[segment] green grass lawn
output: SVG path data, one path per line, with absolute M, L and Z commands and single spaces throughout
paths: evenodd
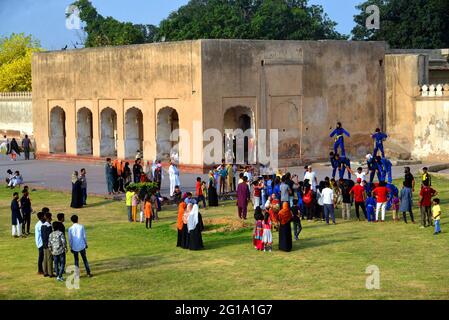
M 53 213 L 66 212 L 66 227 L 70 227 L 69 216 L 76 212 L 80 217 L 80 222 L 86 226 L 89 245 L 88 256 L 94 277 L 86 279 L 83 266 L 79 290 L 70 290 L 62 283 L 36 275 L 37 252 L 33 235 L 25 239 L 11 238 L 10 190 L 2 187 L 0 194 L 0 299 L 254 299 L 449 299 L 449 187 L 448 180 L 434 177 L 434 186 L 441 194 L 443 215 L 441 236 L 433 236 L 433 228 L 419 229 L 419 224 L 392 223 L 390 212 L 386 224 L 370 224 L 355 221 L 347 222 L 337 221 L 337 226 L 328 226 L 320 222 L 304 223 L 300 241 L 294 243 L 294 252 L 284 253 L 277 250 L 278 234 L 274 233 L 274 251 L 270 253 L 256 252 L 252 245 L 252 220 L 248 223 L 249 227 L 233 231 L 226 228 L 226 217 L 237 221 L 234 201 L 217 208 L 201 212 L 204 219 L 218 218 L 203 236 L 206 249 L 197 253 L 176 248 L 177 235 L 175 227 L 177 213 L 174 207 L 166 208 L 160 214 L 161 219 L 150 232 L 142 224 L 128 223 L 124 203 L 91 197 L 87 208 L 75 211 L 69 208 L 70 195 L 60 192 L 34 191 L 31 195 L 35 211 L 47 205 Z M 365 285 L 366 277 L 365 270 L 370 264 L 380 267 L 381 290 L 366 290 Z M 73 265 L 73 256 L 69 252 L 66 265 Z M 420 216 L 416 207 L 415 219 L 418 223 Z M 33 227 L 37 219 L 33 216 Z M 339 210 L 336 217 L 342 217 Z

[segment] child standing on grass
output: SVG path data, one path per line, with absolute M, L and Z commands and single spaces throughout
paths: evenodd
M 392 202 L 393 220 L 394 222 L 398 222 L 400 220 L 399 211 L 400 206 L 400 202 L 399 198 L 397 194 L 394 194 L 393 197 Z
M 375 209 L 377 204 L 375 199 L 370 192 L 367 195 L 366 204 L 365 202 L 367 213 L 367 218 L 368 222 L 372 222 L 374 221 Z
M 49 236 L 48 247 L 53 257 L 54 261 L 54 269 L 57 277 L 57 281 L 64 281 L 63 276 L 64 271 L 66 262 L 67 242 L 66 241 L 65 236 L 61 229 L 61 224 L 57 222 L 53 222 L 53 232 Z
M 132 220 L 133 222 L 137 222 L 137 207 L 139 203 L 139 198 L 137 193 L 134 193 L 131 200 L 132 210 Z
M 266 212 L 262 226 L 263 228 L 263 235 L 262 240 L 264 247 L 264 252 L 268 251 L 271 252 L 272 250 L 272 225 L 270 217 L 270 213 Z
M 152 213 L 151 196 L 149 195 L 148 194 L 145 198 L 144 205 L 144 211 L 146 223 L 146 227 L 147 229 L 151 229 L 152 221 Z
M 441 216 L 440 199 L 438 198 L 434 198 L 433 201 L 432 213 L 435 227 L 435 230 L 434 235 L 437 235 L 441 233 L 441 229 L 440 222 Z
M 293 217 L 294 234 L 295 240 L 295 241 L 299 240 L 299 234 L 301 233 L 302 229 L 300 214 L 300 210 L 298 204 L 298 199 L 293 199 L 293 206 L 291 209 Z
M 151 218 L 153 220 L 158 220 L 158 199 L 155 193 L 152 193 L 150 197 L 151 209 L 152 213 Z
M 253 235 L 253 244 L 256 250 L 261 251 L 264 249 L 263 236 L 264 231 L 263 226 L 264 216 L 260 207 L 255 208 L 255 213 L 254 217 L 256 221 L 255 222 L 255 227 Z
M 130 222 L 134 221 L 132 219 L 132 199 L 134 195 L 134 192 L 132 188 L 128 187 L 126 193 L 126 202 L 128 217 L 128 221 Z

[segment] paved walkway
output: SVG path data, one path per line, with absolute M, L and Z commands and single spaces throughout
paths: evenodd
M 88 190 L 90 194 L 106 195 L 107 191 L 105 181 L 104 170 L 104 166 L 100 165 L 78 162 L 68 162 L 45 160 L 33 160 L 27 161 L 20 159 L 14 162 L 10 160 L 4 155 L 0 155 L 0 171 L 4 177 L 8 169 L 14 170 L 19 170 L 23 176 L 25 184 L 31 187 L 46 188 L 56 190 L 71 191 L 71 175 L 74 170 L 79 170 L 84 167 L 87 170 Z M 208 175 L 188 174 L 181 174 L 181 183 L 183 191 L 194 191 L 195 187 L 196 177 L 200 176 L 205 180 Z M 317 164 L 313 166 L 320 181 L 331 174 L 331 170 L 329 166 L 322 164 Z M 169 192 L 169 183 L 168 174 L 166 173 L 162 185 L 162 194 L 166 196 Z M 403 176 L 403 166 L 393 167 L 393 178 L 398 178 Z M 410 165 L 413 173 L 417 173 L 422 167 L 433 165 L 431 163 L 416 165 Z M 303 168 L 298 167 L 288 169 L 293 174 L 303 175 Z

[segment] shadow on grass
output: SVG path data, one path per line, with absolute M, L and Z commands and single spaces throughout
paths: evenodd
M 229 246 L 241 245 L 242 244 L 251 243 L 252 239 L 251 236 L 243 235 L 239 235 L 241 236 L 235 236 L 237 237 L 210 240 L 208 239 L 204 239 L 203 235 L 203 240 L 205 248 L 204 250 L 207 251 L 221 248 Z M 217 236 L 224 236 L 221 234 L 215 234 L 214 237 Z
M 112 200 L 105 200 L 103 201 L 102 201 L 94 203 L 87 204 L 87 205 L 83 207 L 83 208 L 87 209 L 101 206 L 108 204 L 112 204 L 115 202 Z
M 297 241 L 293 241 L 293 247 L 292 251 L 298 251 L 311 248 L 322 247 L 328 245 L 333 245 L 346 242 L 351 242 L 356 241 L 362 239 L 361 237 L 349 237 L 351 238 L 340 239 L 336 240 L 336 239 L 311 238 L 301 239 L 301 238 Z
M 113 259 L 109 259 L 97 261 L 90 263 L 90 267 L 95 275 L 102 275 L 130 270 L 134 270 L 158 266 L 162 264 L 163 258 L 160 256 L 130 256 L 128 257 L 122 257 Z

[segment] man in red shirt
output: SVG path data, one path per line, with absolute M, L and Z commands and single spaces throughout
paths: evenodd
M 419 203 L 421 215 L 421 228 L 429 227 L 432 226 L 432 218 L 431 207 L 432 197 L 438 195 L 438 192 L 429 186 L 429 181 L 423 181 L 423 186 L 420 192 L 420 198 Z
M 357 184 L 350 190 L 350 194 L 352 194 L 354 199 L 356 212 L 356 216 L 360 222 L 360 218 L 359 209 L 362 208 L 363 213 L 365 217 L 367 220 L 367 216 L 365 204 L 366 196 L 365 189 L 361 184 L 363 179 L 359 178 L 357 180 Z
M 201 187 L 202 182 L 200 177 L 198 177 L 197 180 L 196 184 L 196 188 L 195 195 L 197 199 L 197 204 L 200 205 L 200 201 L 204 202 L 203 203 L 203 207 L 206 208 L 206 204 L 205 197 L 202 191 L 202 185 Z
M 379 212 L 380 210 L 382 215 L 381 219 L 381 222 L 385 222 L 385 215 L 386 207 L 388 200 L 388 195 L 390 191 L 386 186 L 386 185 L 385 181 L 381 181 L 378 187 L 377 187 L 373 190 L 373 194 L 376 198 L 377 203 L 376 208 L 376 212 L 375 216 L 376 218 L 376 222 L 378 222 Z

